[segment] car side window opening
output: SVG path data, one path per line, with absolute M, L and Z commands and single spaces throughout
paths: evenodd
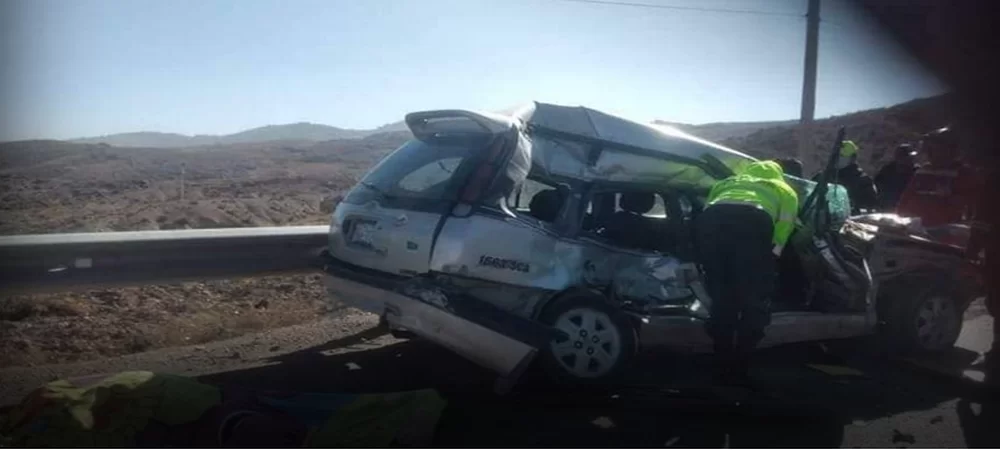
M 547 223 L 555 222 L 564 202 L 563 195 L 555 185 L 535 179 L 527 178 L 507 198 L 507 205 L 510 210 L 518 214 L 526 215 Z
M 663 198 L 659 194 L 651 193 L 654 202 L 651 208 L 647 212 L 640 214 L 644 217 L 666 219 L 667 217 L 667 212 Z M 616 195 L 616 212 L 626 211 L 622 206 L 622 197 L 626 194 L 618 193 Z M 633 198 L 631 194 L 629 198 Z
M 638 250 L 655 251 L 669 251 L 668 229 L 670 224 L 665 201 L 661 194 L 647 191 L 634 191 L 595 193 L 587 206 L 582 229 L 584 233 L 615 246 Z

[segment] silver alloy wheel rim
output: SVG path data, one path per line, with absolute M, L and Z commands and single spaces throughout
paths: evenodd
M 556 360 L 569 374 L 579 378 L 595 378 L 605 375 L 615 367 L 622 353 L 622 340 L 620 331 L 607 314 L 588 308 L 573 308 L 559 315 L 553 326 L 568 335 L 552 342 L 550 348 Z
M 936 296 L 927 299 L 920 306 L 916 320 L 917 334 L 920 345 L 927 350 L 941 350 L 950 344 L 954 337 L 955 332 L 960 329 L 961 318 L 956 318 L 954 303 L 947 297 Z

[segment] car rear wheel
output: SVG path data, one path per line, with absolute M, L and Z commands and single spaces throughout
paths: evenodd
M 620 376 L 634 355 L 637 343 L 637 333 L 625 314 L 599 298 L 580 295 L 571 295 L 554 301 L 541 315 L 542 322 L 562 332 L 563 336 L 552 341 L 542 354 L 542 362 L 549 376 L 557 381 L 589 384 L 607 382 Z
M 889 315 L 886 319 L 891 339 L 897 352 L 906 353 L 937 352 L 944 351 L 952 348 L 957 340 L 961 331 L 963 320 L 962 302 L 956 297 L 956 293 L 944 287 L 934 287 L 911 295 L 907 295 L 896 298 L 890 309 Z

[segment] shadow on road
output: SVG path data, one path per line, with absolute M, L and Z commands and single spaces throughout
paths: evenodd
M 505 397 L 491 395 L 494 375 L 428 342 L 413 340 L 367 349 L 366 340 L 378 335 L 370 330 L 342 340 L 337 344 L 355 347 L 349 351 L 325 356 L 322 352 L 334 349 L 330 344 L 276 357 L 271 365 L 204 376 L 199 379 L 205 382 L 252 389 L 291 390 L 302 392 L 385 392 L 435 388 L 449 401 L 440 423 L 435 445 L 448 447 L 545 446 L 606 447 L 639 446 L 718 447 L 725 445 L 747 447 L 839 447 L 846 419 L 835 413 L 800 409 L 781 411 L 726 408 L 718 401 L 693 404 L 672 398 L 653 401 L 644 393 L 643 400 L 630 401 L 628 393 L 615 394 L 615 401 L 609 392 L 550 392 L 543 394 L 527 389 Z
M 493 380 L 489 373 L 475 365 L 425 341 L 406 341 L 384 346 L 367 343 L 365 339 L 380 336 L 384 332 L 367 330 L 350 337 L 339 340 L 342 348 L 347 347 L 349 351 L 328 355 L 323 353 L 336 347 L 327 344 L 275 357 L 263 366 L 202 376 L 200 380 L 213 384 L 223 384 L 254 389 L 291 390 L 302 392 L 388 392 L 429 388 L 434 388 L 444 393 L 455 392 L 481 392 L 490 390 Z
M 450 403 L 438 428 L 436 445 L 447 447 L 587 447 L 792 447 L 800 448 L 839 447 L 843 438 L 844 419 L 832 414 L 791 415 L 718 412 L 703 410 L 692 413 L 681 408 L 671 408 L 668 401 L 657 411 L 624 407 L 544 407 L 497 401 L 464 401 L 460 399 Z
M 742 408 L 732 408 L 732 400 L 715 396 L 706 384 L 706 357 L 644 351 L 622 386 L 597 392 L 549 391 L 525 388 L 503 398 L 492 395 L 493 375 L 448 351 L 420 339 L 380 346 L 367 342 L 383 333 L 375 328 L 338 341 L 274 358 L 269 365 L 200 377 L 205 382 L 256 389 L 291 390 L 302 392 L 385 392 L 435 388 L 450 401 L 441 423 L 439 445 L 446 446 L 657 446 L 716 447 L 720 446 L 827 447 L 839 445 L 845 425 L 856 420 L 869 420 L 908 411 L 925 410 L 960 396 L 956 390 L 900 368 L 898 364 L 865 356 L 846 357 L 817 344 L 790 345 L 760 351 L 755 376 L 758 388 L 754 395 L 765 399 L 763 403 L 746 402 Z M 858 367 L 860 371 L 848 374 L 830 373 L 828 367 Z M 859 341 L 841 341 L 835 347 L 865 345 Z M 985 410 L 968 421 L 989 420 Z M 698 394 L 683 398 L 686 391 Z

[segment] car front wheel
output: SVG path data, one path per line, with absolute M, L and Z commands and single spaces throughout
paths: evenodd
M 889 317 L 887 316 L 888 330 L 897 352 L 906 353 L 939 352 L 951 349 L 957 340 L 961 331 L 963 320 L 962 302 L 956 298 L 956 293 L 944 287 L 937 287 L 915 292 L 916 295 L 897 298 L 891 306 Z
M 620 376 L 635 353 L 637 342 L 637 332 L 624 313 L 601 299 L 589 296 L 571 295 L 557 300 L 546 308 L 541 317 L 542 322 L 562 332 L 562 336 L 552 341 L 542 354 L 542 361 L 548 374 L 557 381 L 588 384 L 607 382 Z

